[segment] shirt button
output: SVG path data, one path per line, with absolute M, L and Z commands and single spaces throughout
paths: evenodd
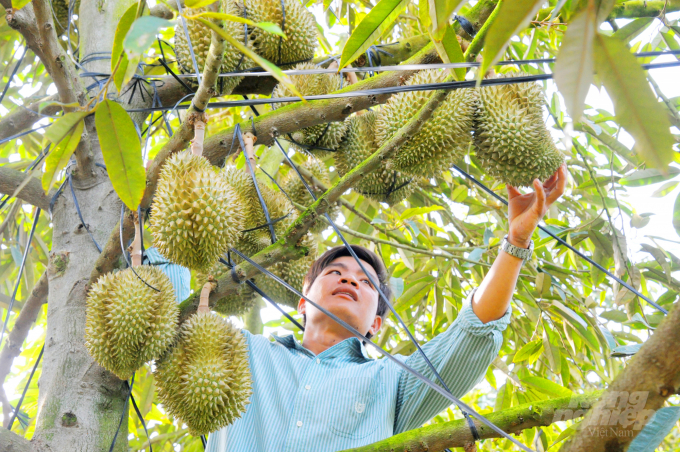
M 359 413 L 363 413 L 363 412 L 365 408 L 365 404 L 360 402 L 356 402 L 355 407 L 356 412 Z
M 320 364 L 320 359 L 317 358 L 316 361 L 317 364 Z
M 310 390 L 311 388 L 311 386 L 310 385 L 306 385 L 305 388 L 306 390 Z
M 301 427 L 303 425 L 302 421 L 297 421 L 297 424 L 296 422 L 297 427 Z

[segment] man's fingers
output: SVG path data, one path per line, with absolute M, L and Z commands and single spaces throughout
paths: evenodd
M 515 187 L 508 184 L 506 186 L 508 192 L 509 198 L 510 199 L 512 199 L 518 196 L 521 196 L 521 192 L 515 188 Z
M 535 211 L 539 216 L 539 217 L 543 215 L 545 202 L 546 198 L 545 191 L 539 179 L 534 179 L 533 183 L 536 193 L 536 202 L 534 206 Z
M 557 199 L 561 197 L 565 190 L 567 181 L 567 168 L 565 163 L 558 169 L 558 177 L 555 189 L 550 192 L 547 200 L 549 205 L 556 201 Z

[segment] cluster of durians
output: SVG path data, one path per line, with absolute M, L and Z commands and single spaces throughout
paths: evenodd
M 535 178 L 546 179 L 556 171 L 563 161 L 563 155 L 556 147 L 543 121 L 543 91 L 537 83 L 518 83 L 450 91 L 417 133 L 398 148 L 388 163 L 377 170 L 363 176 L 353 187 L 355 191 L 372 199 L 392 205 L 408 197 L 422 179 L 432 177 L 448 169 L 473 150 L 481 168 L 499 181 L 515 186 L 530 186 Z M 321 158 L 332 156 L 339 175 L 344 176 L 390 140 L 398 130 L 407 124 L 430 99 L 432 91 L 409 91 L 394 95 L 378 109 L 352 115 L 342 122 L 334 122 L 301 129 L 292 135 L 293 141 L 297 146 Z M 323 73 L 291 75 L 293 82 L 303 95 L 327 94 L 339 88 L 340 75 Z M 422 70 L 406 80 L 405 85 L 418 85 L 442 82 L 446 74 L 439 70 Z M 272 94 L 272 98 L 285 97 L 293 95 L 282 85 L 277 85 Z M 309 69 L 314 65 L 300 64 L 295 69 Z
M 260 56 L 284 68 L 301 61 L 311 60 L 318 45 L 316 23 L 312 13 L 300 4 L 299 0 L 217 0 L 212 4 L 196 9 L 188 8 L 184 10 L 185 14 L 194 15 L 204 12 L 219 12 L 248 19 L 256 23 L 265 22 L 277 24 L 286 35 L 285 43 L 282 37 L 240 22 L 224 20 L 224 30 L 235 39 L 251 49 Z M 179 20 L 175 28 L 175 52 L 179 70 L 184 74 L 195 74 L 197 69 L 202 74 L 208 55 L 212 34 L 210 29 L 200 22 L 191 20 L 186 23 L 187 33 Z M 256 65 L 234 46 L 227 42 L 220 73 L 241 72 L 252 68 Z M 228 95 L 240 83 L 243 77 L 220 77 L 216 87 L 219 94 Z M 197 86 L 197 79 L 187 78 L 188 83 Z M 191 54 L 192 49 L 196 63 L 196 69 Z

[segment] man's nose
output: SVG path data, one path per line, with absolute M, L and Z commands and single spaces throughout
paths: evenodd
M 343 277 L 341 280 L 342 283 L 348 283 L 356 287 L 358 287 L 358 283 L 352 278 Z

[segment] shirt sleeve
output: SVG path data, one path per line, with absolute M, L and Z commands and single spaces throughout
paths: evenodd
M 488 367 L 498 354 L 503 342 L 503 331 L 509 326 L 512 310 L 511 306 L 502 317 L 496 320 L 484 323 L 477 317 L 470 304 L 476 287 L 465 300 L 457 318 L 446 330 L 421 347 L 434 367 L 441 376 L 455 397 L 460 398 L 472 389 L 484 376 Z M 399 378 L 394 430 L 395 434 L 419 427 L 449 406 L 451 402 L 427 386 L 407 371 L 402 370 Z M 440 384 L 418 350 L 406 359 L 405 363 L 436 383 Z
M 144 264 L 157 266 L 167 275 L 171 282 L 175 291 L 176 300 L 179 303 L 186 299 L 190 293 L 190 285 L 191 275 L 190 270 L 182 266 L 172 263 L 162 256 L 155 247 L 151 247 L 145 250 L 145 255 Z

